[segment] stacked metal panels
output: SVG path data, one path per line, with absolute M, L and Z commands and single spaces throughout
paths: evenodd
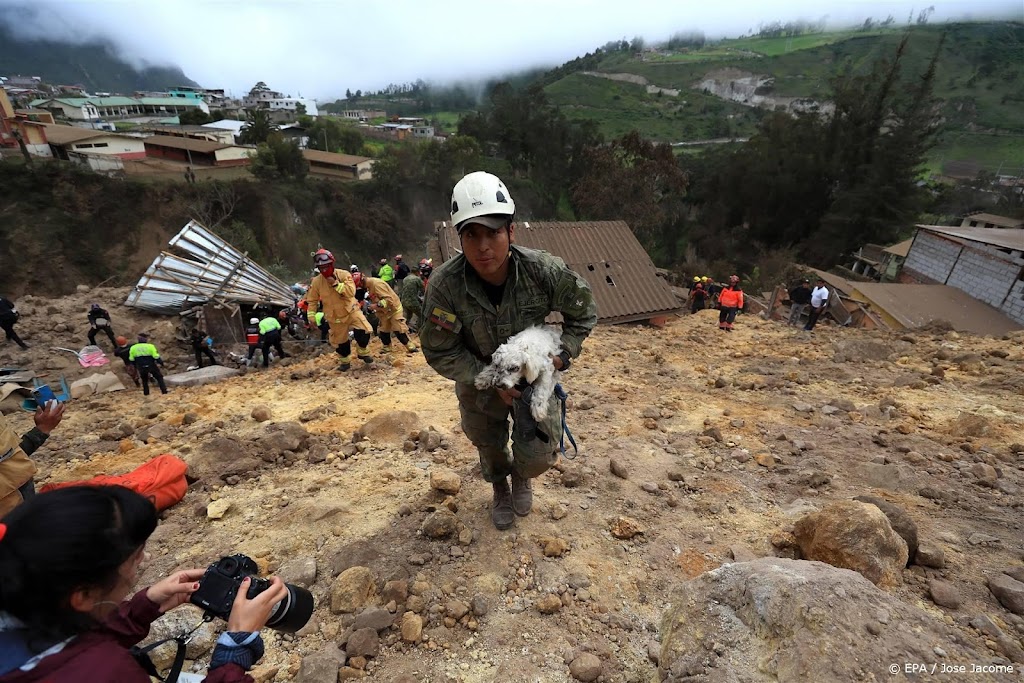
M 295 298 L 288 286 L 254 262 L 247 256 L 198 223 L 192 220 L 167 244 L 175 253 L 163 252 L 154 260 L 125 302 L 126 305 L 161 314 L 175 314 L 193 306 L 209 303 L 254 305 L 260 303 L 291 307 Z

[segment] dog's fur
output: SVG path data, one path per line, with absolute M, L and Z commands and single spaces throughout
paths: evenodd
M 548 403 L 558 381 L 559 373 L 555 370 L 552 357 L 558 354 L 560 347 L 560 333 L 557 328 L 549 326 L 535 326 L 522 331 L 510 338 L 495 351 L 490 364 L 475 378 L 475 386 L 481 390 L 497 387 L 510 390 L 523 378 L 534 388 L 530 409 L 535 420 L 540 421 L 546 416 Z

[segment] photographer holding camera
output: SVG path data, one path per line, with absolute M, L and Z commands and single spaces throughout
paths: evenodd
M 151 679 L 142 661 L 128 649 L 147 637 L 150 624 L 166 612 L 186 603 L 199 589 L 208 569 L 181 570 L 126 599 L 141 569 L 145 544 L 157 525 L 157 512 L 148 499 L 126 488 L 80 486 L 37 495 L 6 516 L 0 526 L 0 683 L 149 683 Z M 264 654 L 259 632 L 291 589 L 278 578 L 266 582 L 266 589 L 249 599 L 249 585 L 263 580 L 248 576 L 239 581 L 227 616 L 227 629 L 216 642 L 206 682 L 211 683 L 253 682 L 245 672 Z

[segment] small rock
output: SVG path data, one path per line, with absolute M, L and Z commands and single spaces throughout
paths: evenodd
M 569 666 L 571 676 L 576 679 L 585 683 L 589 683 L 597 680 L 601 674 L 602 670 L 602 662 L 596 655 L 589 653 L 583 653 L 573 659 Z
M 557 521 L 562 519 L 567 516 L 567 510 L 564 505 L 559 504 L 555 504 L 550 507 L 549 514 L 552 519 Z
M 745 546 L 739 545 L 734 545 L 730 547 L 731 554 L 735 562 L 744 562 L 756 560 L 757 557 L 750 549 Z
M 416 643 L 420 641 L 422 637 L 423 623 L 422 617 L 412 611 L 408 611 L 403 614 L 401 625 L 401 636 L 403 641 L 411 643 Z
M 553 614 L 559 612 L 563 606 L 561 600 L 558 595 L 548 594 L 536 601 L 535 606 L 538 611 L 543 614 Z
M 364 656 L 365 657 L 374 657 L 379 654 L 380 646 L 379 636 L 376 630 L 372 628 L 364 628 L 355 631 L 349 638 L 345 648 L 346 654 L 350 657 Z
M 276 573 L 284 582 L 299 585 L 307 588 L 311 586 L 315 583 L 317 571 L 317 564 L 315 558 L 309 557 L 301 557 L 289 561 L 282 565 Z
M 471 601 L 471 609 L 474 615 L 478 617 L 485 616 L 489 610 L 489 605 L 486 597 L 479 595 L 475 595 Z
M 658 492 L 658 485 L 653 482 L 646 482 L 641 485 L 641 489 L 648 493 L 654 494 Z
M 768 453 L 759 453 L 754 456 L 754 458 L 758 465 L 770 469 L 774 468 L 776 463 L 774 457 Z
M 231 501 L 227 499 L 222 498 L 208 503 L 206 510 L 206 514 L 209 519 L 222 519 L 230 509 L 232 505 Z
M 371 628 L 379 632 L 391 626 L 394 621 L 394 616 L 384 608 L 378 607 L 366 607 L 355 619 L 351 627 L 356 630 Z
M 625 465 L 619 459 L 612 457 L 609 463 L 610 472 L 615 476 L 622 479 L 628 479 L 628 471 Z
M 944 550 L 938 547 L 928 544 L 923 544 L 918 547 L 914 562 L 921 566 L 939 569 L 944 568 Z
M 430 471 L 430 487 L 434 490 L 453 495 L 458 493 L 461 489 L 461 479 L 458 474 L 449 470 L 435 470 Z
M 931 598 L 937 605 L 951 609 L 958 609 L 962 603 L 962 598 L 957 588 L 952 584 L 948 582 L 936 579 L 932 579 L 929 583 L 929 593 Z
M 804 413 L 809 413 L 814 411 L 814 407 L 810 404 L 797 402 L 797 403 L 792 404 L 792 408 L 797 412 Z
M 446 508 L 441 508 L 436 511 L 428 515 L 421 526 L 421 530 L 426 537 L 435 539 L 446 538 L 452 535 L 456 530 L 458 520 L 454 513 L 450 510 Z
M 269 407 L 265 405 L 258 405 L 251 410 L 251 418 L 258 422 L 264 422 L 270 420 L 272 417 L 272 413 Z
M 567 488 L 575 488 L 581 486 L 584 482 L 584 476 L 581 468 L 577 467 L 568 467 L 561 475 L 561 484 Z
M 372 573 L 367 567 L 355 566 L 347 569 L 337 576 L 331 589 L 331 613 L 353 613 L 363 608 L 371 599 L 375 592 L 375 583 Z
M 988 578 L 988 586 L 991 592 L 1006 609 L 1017 615 L 1024 615 L 1024 583 L 1017 580 L 1006 574 L 999 574 Z
M 630 539 L 639 534 L 644 533 L 645 529 L 639 522 L 629 517 L 624 516 L 620 516 L 613 521 L 610 529 L 613 536 L 620 539 Z
M 309 655 L 302 658 L 297 675 L 295 679 L 296 683 L 336 683 L 338 676 L 339 664 L 336 659 L 328 655 L 318 653 Z
M 554 537 L 544 537 L 539 540 L 543 548 L 544 555 L 547 557 L 560 557 L 569 550 L 569 543 L 562 538 Z

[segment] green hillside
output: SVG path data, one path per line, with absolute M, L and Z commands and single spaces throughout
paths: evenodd
M 750 38 L 722 41 L 698 50 L 646 53 L 642 58 L 616 53 L 606 56 L 594 70 L 606 73 L 626 73 L 644 77 L 650 85 L 681 90 L 677 98 L 647 94 L 645 86 L 574 73 L 546 86 L 550 99 L 573 118 L 596 120 L 604 133 L 617 136 L 630 121 L 644 135 L 660 141 L 696 140 L 724 127 L 720 119 L 725 115 L 734 135 L 750 133 L 760 111 L 693 90 L 708 73 L 727 68 L 774 77 L 774 84 L 758 93 L 786 97 L 828 98 L 830 80 L 847 67 L 859 72 L 868 71 L 876 60 L 893 54 L 905 31 L 901 30 L 870 31 L 804 35 L 791 38 Z M 943 33 L 947 35 L 938 61 L 935 94 L 942 100 L 943 130 L 933 156 L 936 164 L 943 160 L 977 161 L 986 165 L 1023 164 L 1024 117 L 1020 113 L 1024 104 L 1024 23 L 993 22 L 914 27 L 903 64 L 907 75 L 922 74 Z M 710 105 L 707 98 L 723 103 L 722 109 Z
M 111 92 L 129 94 L 137 90 L 164 90 L 177 85 L 198 85 L 176 67 L 158 66 L 136 69 L 118 56 L 109 44 L 97 43 L 79 45 L 50 41 L 26 41 L 19 38 L 4 24 L 0 15 L 0 75 L 40 76 L 45 83 L 55 85 L 80 85 L 90 92 Z

